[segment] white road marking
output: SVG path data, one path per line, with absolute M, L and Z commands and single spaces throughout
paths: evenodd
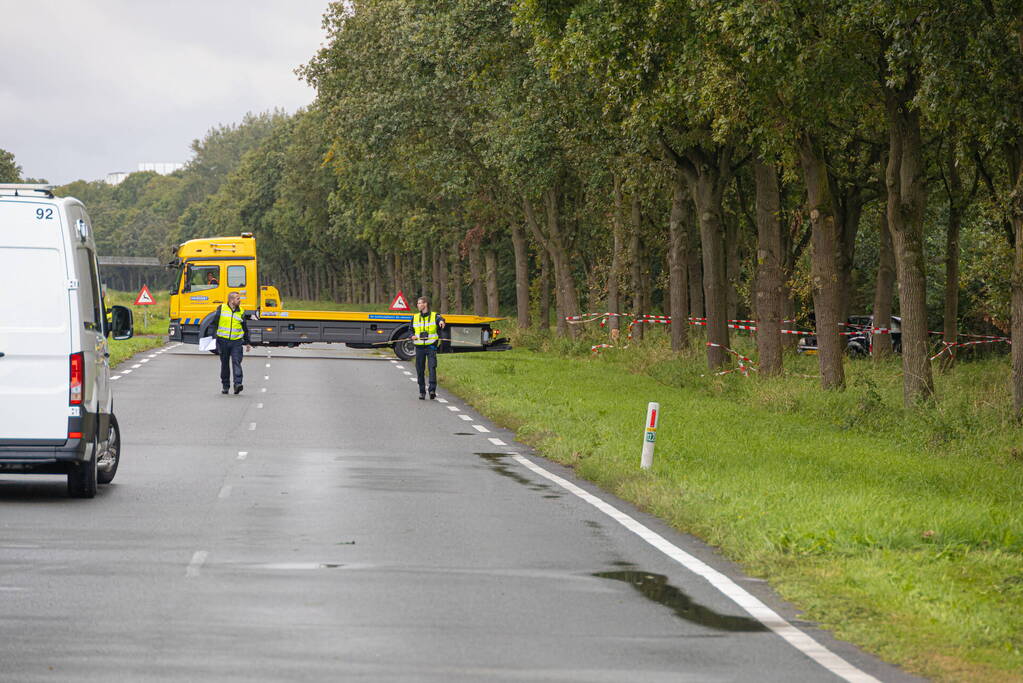
M 563 478 L 552 473 L 517 453 L 509 453 L 513 458 L 528 469 L 560 486 L 596 508 L 664 554 L 707 581 L 751 615 L 794 647 L 836 675 L 848 681 L 859 683 L 879 683 L 877 679 L 847 662 L 795 627 L 729 578 L 693 556 L 687 553 L 641 523 L 604 501 Z
M 439 401 L 438 402 L 445 404 L 449 402 L 447 400 L 442 398 L 439 398 L 435 400 Z
M 249 430 L 251 431 L 256 429 L 256 422 L 251 422 L 248 427 Z
M 266 368 L 270 368 L 271 366 L 271 364 L 270 363 L 266 363 L 265 366 Z
M 418 381 L 417 378 L 413 377 L 409 377 L 408 379 L 413 382 L 417 382 Z
M 150 358 L 140 359 L 140 363 L 144 364 L 149 362 Z
M 412 376 L 410 375 L 414 374 L 408 371 L 403 371 L 405 375 Z
M 264 378 L 265 380 L 269 380 L 269 375 L 265 375 Z
M 460 412 L 460 410 L 458 407 L 452 406 L 447 406 L 448 410 L 452 411 L 453 412 Z
M 196 577 L 199 575 L 199 571 L 201 567 L 205 562 L 208 556 L 208 552 L 201 550 L 195 552 L 186 570 L 186 577 Z
M 473 428 L 482 433 L 488 433 L 491 431 L 485 427 L 481 425 L 473 424 Z
M 239 451 L 238 453 L 237 460 L 244 460 L 247 458 L 248 452 L 244 451 Z
M 112 381 L 120 379 L 120 376 L 111 376 L 110 379 Z
M 122 375 L 128 374 L 132 372 L 132 370 L 131 369 L 127 369 L 122 371 Z
M 471 416 L 463 414 L 459 414 L 458 417 L 463 420 L 466 421 L 472 421 L 474 418 Z
M 496 438 L 488 438 L 489 441 L 494 445 L 501 446 L 503 446 L 508 445 L 500 439 Z
M 141 364 L 134 364 L 136 365 L 132 365 L 132 369 L 137 369 L 141 367 Z
M 232 485 L 224 485 L 221 489 L 218 495 L 218 499 L 225 499 L 231 495 L 232 489 Z
M 264 392 L 264 394 L 267 390 L 266 386 L 265 388 L 264 386 L 262 389 L 261 387 L 261 392 Z
M 259 409 L 262 409 L 264 405 L 263 403 L 258 403 L 256 407 Z

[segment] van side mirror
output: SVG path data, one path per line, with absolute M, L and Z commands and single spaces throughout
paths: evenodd
M 133 335 L 133 315 L 131 310 L 124 306 L 116 305 L 111 307 L 110 330 L 114 340 L 125 340 L 130 339 Z

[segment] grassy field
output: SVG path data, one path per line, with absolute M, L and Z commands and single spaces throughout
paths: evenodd
M 679 358 L 670 353 L 662 330 L 640 345 L 591 356 L 588 340 L 569 342 L 536 337 L 518 338 L 514 352 L 444 356 L 440 365 L 442 381 L 544 455 L 572 467 L 581 476 L 718 547 L 806 611 L 807 618 L 909 670 L 942 680 L 1023 681 L 1023 431 L 1011 421 L 1007 357 L 969 362 L 937 377 L 938 402 L 912 410 L 902 408 L 901 362 L 850 361 L 847 365 L 848 388 L 840 393 L 819 390 L 814 357 L 785 357 L 789 375 L 773 381 L 740 375 L 708 376 L 701 347 Z M 656 461 L 649 473 L 638 469 L 646 402 L 661 402 Z M 735 339 L 735 349 L 754 355 L 749 339 Z
M 108 290 L 106 296 L 106 306 L 123 305 L 132 310 L 134 318 L 134 338 L 125 341 L 110 340 L 111 366 L 112 368 L 136 354 L 165 344 L 167 340 L 169 313 L 169 300 L 164 292 L 153 292 L 158 304 L 150 306 L 133 306 L 137 292 L 125 292 Z

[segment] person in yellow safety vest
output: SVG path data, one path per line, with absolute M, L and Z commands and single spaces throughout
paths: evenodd
M 239 394 L 243 389 L 243 374 L 242 370 L 243 348 L 247 351 L 251 351 L 248 328 L 244 317 L 244 312 L 240 305 L 241 295 L 237 292 L 229 292 L 227 304 L 223 304 L 215 313 L 209 325 L 209 329 L 215 329 L 216 343 L 221 362 L 221 372 L 222 394 L 228 394 L 230 386 L 229 382 L 233 373 L 234 393 Z
M 437 349 L 440 338 L 438 329 L 443 329 L 446 323 L 442 317 L 436 313 L 429 310 L 429 300 L 424 296 L 420 296 L 417 301 L 418 314 L 414 315 L 412 320 L 414 335 L 412 339 L 415 346 L 416 354 L 415 360 L 419 387 L 419 400 L 425 400 L 427 385 L 425 379 L 425 369 L 429 366 L 429 393 L 430 399 L 436 399 L 437 377 Z

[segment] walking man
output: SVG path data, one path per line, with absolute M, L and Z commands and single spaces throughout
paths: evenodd
M 429 310 L 429 300 L 422 295 L 417 301 L 418 314 L 413 316 L 413 324 L 414 332 L 413 341 L 416 351 L 416 366 L 419 389 L 419 399 L 424 400 L 426 395 L 427 387 L 425 379 L 425 369 L 429 366 L 429 393 L 430 399 L 436 399 L 437 375 L 437 352 L 439 340 L 439 330 L 445 327 L 445 320 L 436 313 Z
M 237 292 L 229 292 L 227 304 L 223 304 L 215 313 L 210 323 L 210 329 L 215 329 L 216 343 L 221 362 L 221 373 L 222 393 L 228 395 L 232 371 L 234 383 L 234 393 L 239 394 L 243 389 L 243 374 L 242 370 L 243 346 L 245 351 L 251 351 L 249 333 L 240 304 L 241 295 Z

